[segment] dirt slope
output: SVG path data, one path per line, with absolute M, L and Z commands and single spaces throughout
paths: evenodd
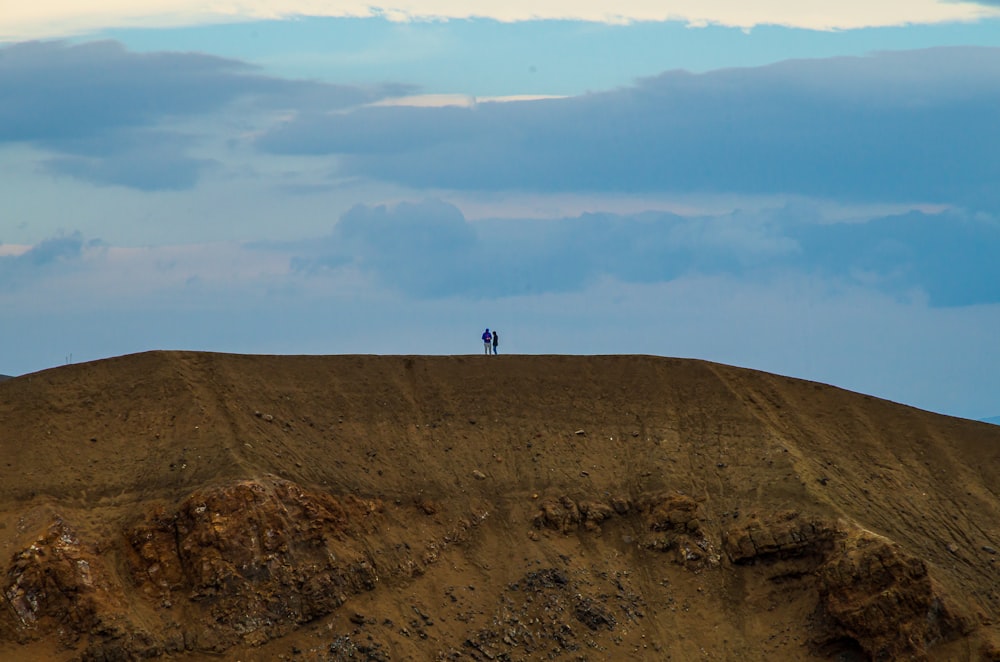
M 810 660 L 1000 660 L 1000 594 L 996 559 L 1000 542 L 1000 426 L 941 416 L 824 385 L 705 362 L 635 356 L 298 357 L 152 352 L 35 373 L 0 383 L 0 536 L 4 609 L 0 611 L 0 659 L 463 660 Z

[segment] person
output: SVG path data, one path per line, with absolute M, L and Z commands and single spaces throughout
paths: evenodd
M 482 335 L 482 339 L 484 343 L 484 350 L 485 354 L 489 355 L 492 341 L 492 336 L 488 327 Z
M 493 355 L 497 355 L 498 339 L 498 333 L 495 329 L 492 333 L 492 351 Z

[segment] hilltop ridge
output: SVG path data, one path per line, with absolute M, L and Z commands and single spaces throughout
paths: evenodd
M 0 384 L 0 427 L 6 458 L 0 467 L 0 536 L 7 558 L 0 651 L 24 659 L 276 659 L 607 659 L 1000 659 L 996 621 L 1000 610 L 995 560 L 1000 543 L 1000 430 L 992 425 L 935 414 L 813 382 L 701 361 L 639 356 L 259 356 L 182 352 L 150 352 L 28 374 Z

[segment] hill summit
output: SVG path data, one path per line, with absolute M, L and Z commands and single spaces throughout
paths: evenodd
M 0 383 L 0 537 L 3 547 L 0 659 L 25 660 L 714 660 L 1000 660 L 1000 593 L 996 561 L 1000 542 L 1000 427 L 942 416 L 825 385 L 702 361 L 636 356 L 255 356 L 181 352 L 151 352 L 42 371 Z

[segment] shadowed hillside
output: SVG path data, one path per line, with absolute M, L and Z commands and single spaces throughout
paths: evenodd
M 996 565 L 1000 539 L 1000 427 L 942 416 L 811 382 L 699 361 L 632 356 L 302 357 L 153 352 L 43 371 L 0 383 L 0 520 L 5 608 L 0 616 L 0 659 L 465 660 L 870 660 L 1000 660 L 1000 590 Z

